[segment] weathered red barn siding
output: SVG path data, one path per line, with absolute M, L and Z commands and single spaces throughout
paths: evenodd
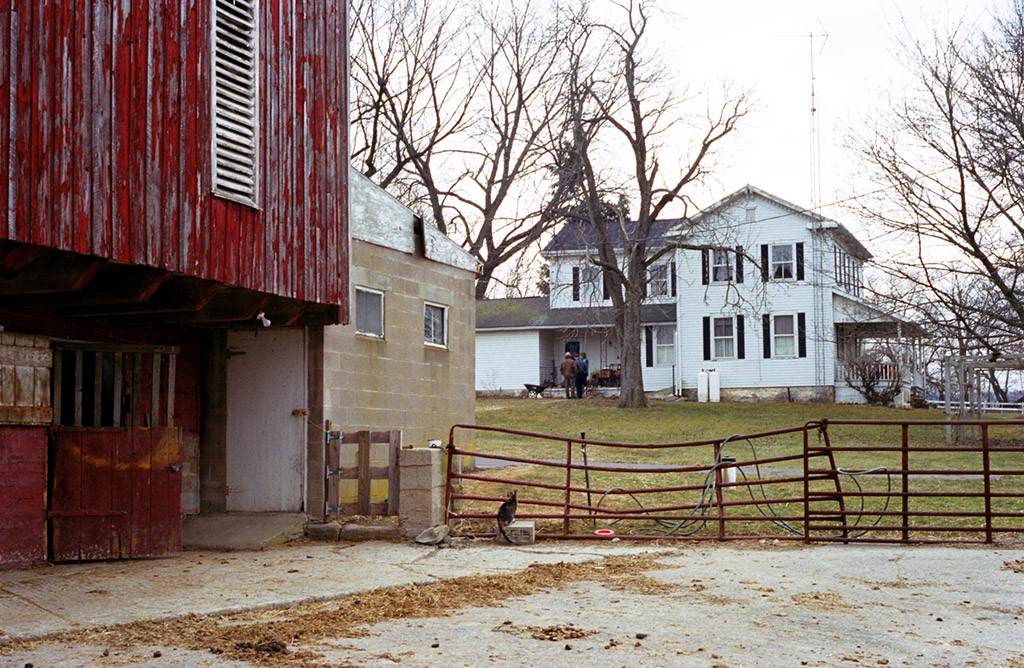
M 0 0 L 0 185 L 0 237 L 164 269 L 307 301 L 341 305 L 341 319 L 347 319 L 347 49 L 345 0 L 260 0 L 261 209 L 257 210 L 212 196 L 210 133 L 211 0 Z
M 0 469 L 4 472 L 0 479 L 0 494 L 3 510 L 0 514 L 0 568 L 16 567 L 46 560 L 46 537 L 47 427 L 0 427 Z

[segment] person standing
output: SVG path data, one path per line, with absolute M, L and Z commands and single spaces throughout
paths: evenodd
M 577 399 L 583 399 L 584 388 L 589 376 L 589 362 L 586 353 L 582 352 L 579 359 L 576 360 L 576 373 L 575 382 Z
M 571 399 L 573 395 L 573 389 L 575 385 L 576 371 L 576 362 L 571 352 L 566 352 L 563 361 L 560 366 L 559 371 L 563 377 L 563 381 L 566 392 L 566 398 Z

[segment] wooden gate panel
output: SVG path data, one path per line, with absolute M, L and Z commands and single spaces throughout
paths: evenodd
M 326 422 L 326 514 L 398 515 L 399 482 L 398 467 L 398 452 L 401 447 L 401 434 L 400 430 L 343 432 L 331 430 L 331 422 Z M 387 498 L 374 501 L 374 487 L 379 491 L 382 486 L 387 490 Z M 354 465 L 345 466 L 346 460 L 355 460 L 347 462 Z M 373 482 L 383 483 L 376 487 Z M 353 489 L 355 498 L 351 499 Z

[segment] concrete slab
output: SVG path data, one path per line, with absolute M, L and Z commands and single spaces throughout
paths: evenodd
M 327 663 L 343 665 L 393 665 L 396 656 L 404 666 L 467 665 L 630 666 L 921 665 L 1011 665 L 1024 654 L 1024 576 L 1005 565 L 1020 558 L 1020 549 L 938 547 L 753 545 L 717 546 L 549 542 L 526 547 L 497 546 L 489 541 L 474 541 L 447 548 L 390 542 L 346 544 L 300 543 L 265 550 L 226 553 L 192 552 L 175 559 L 64 565 L 0 573 L 0 639 L 43 636 L 56 631 L 150 619 L 278 607 L 399 585 L 430 582 L 467 575 L 521 572 L 532 564 L 588 561 L 609 556 L 653 554 L 663 567 L 614 582 L 580 581 L 562 590 L 543 590 L 492 608 L 467 607 L 447 617 L 396 619 L 372 625 L 360 636 L 295 644 L 324 654 Z M 237 666 L 211 654 L 187 652 L 169 641 L 165 647 L 135 648 L 133 656 L 103 658 L 103 648 L 52 643 L 10 651 L 0 644 L 0 665 Z M 531 628 L 559 628 L 571 623 L 587 635 L 555 643 L 529 637 Z
M 223 513 L 193 516 L 186 519 L 183 526 L 183 544 L 186 549 L 231 550 L 259 550 L 293 540 L 303 535 L 307 517 L 301 513 Z

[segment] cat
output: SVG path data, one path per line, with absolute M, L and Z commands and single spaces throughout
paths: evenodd
M 518 503 L 516 491 L 512 491 L 507 499 L 501 505 L 497 513 L 497 525 L 500 532 L 503 537 L 508 543 L 512 544 L 513 542 L 505 529 L 514 521 Z

